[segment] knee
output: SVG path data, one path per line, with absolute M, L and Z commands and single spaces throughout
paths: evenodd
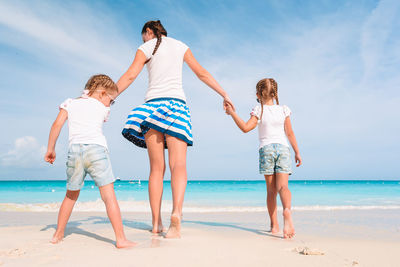
M 169 165 L 171 172 L 178 171 L 182 171 L 182 170 L 186 171 L 186 162 L 185 160 L 181 160 L 179 161 L 171 161 L 170 160 Z
M 102 194 L 101 197 L 102 200 L 106 205 L 109 199 L 109 196 L 106 194 Z
M 158 163 L 156 164 L 151 164 L 150 170 L 151 174 L 161 175 L 163 176 L 165 172 L 166 168 L 165 163 Z
M 75 191 L 73 191 L 67 190 L 66 197 L 71 200 L 76 201 L 78 199 L 80 191 L 79 190 Z
M 106 204 L 111 201 L 114 201 L 112 200 L 117 198 L 115 198 L 115 194 L 112 192 L 103 192 L 102 194 L 101 192 L 101 197 L 102 201 Z
M 277 188 L 277 192 L 281 193 L 288 190 L 288 186 L 286 185 L 282 185 Z
M 277 189 L 275 188 L 268 188 L 267 191 L 267 196 L 270 197 L 276 197 L 277 195 Z

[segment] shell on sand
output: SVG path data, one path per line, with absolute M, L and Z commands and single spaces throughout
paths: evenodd
M 325 253 L 316 249 L 311 249 L 307 247 L 296 247 L 293 251 L 303 255 L 325 255 Z

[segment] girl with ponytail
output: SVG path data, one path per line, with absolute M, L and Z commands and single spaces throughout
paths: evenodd
M 302 162 L 297 143 L 291 124 L 290 118 L 291 112 L 287 105 L 280 106 L 278 98 L 278 87 L 276 81 L 271 78 L 266 78 L 259 81 L 256 86 L 256 91 L 257 101 L 261 104 L 254 107 L 249 120 L 245 122 L 237 115 L 232 106 L 225 104 L 227 114 L 232 116 L 234 121 L 241 130 L 246 133 L 252 130 L 258 125 L 259 139 L 260 143 L 259 148 L 259 173 L 264 175 L 267 187 L 267 206 L 270 219 L 271 233 L 275 234 L 280 231 L 277 218 L 277 208 L 276 197 L 279 192 L 283 208 L 284 225 L 283 238 L 292 238 L 295 233 L 291 215 L 291 193 L 288 187 L 288 180 L 289 176 L 292 172 L 289 145 L 286 139 L 288 139 L 295 153 L 296 168 L 300 166 Z
M 168 148 L 169 162 L 171 173 L 171 183 L 173 199 L 173 205 L 170 226 L 165 237 L 170 238 L 180 238 L 180 232 L 184 195 L 187 182 L 186 159 L 187 147 L 193 145 L 191 117 L 182 85 L 182 66 L 185 61 L 198 78 L 221 96 L 225 104 L 233 105 L 227 94 L 207 70 L 206 70 L 197 62 L 188 46 L 183 42 L 167 36 L 167 32 L 159 20 L 155 21 L 149 21 L 144 24 L 141 34 L 144 43 L 138 48 L 133 62 L 117 83 L 120 95 L 134 81 L 146 64 L 149 76 L 149 83 L 145 99 L 145 103 L 133 109 L 129 115 L 125 126 L 122 132 L 123 136 L 137 146 L 147 148 L 150 162 L 149 191 L 149 196 L 152 215 L 153 233 L 159 233 L 164 231 L 161 216 L 161 206 L 163 190 L 163 180 L 166 167 L 165 163 L 164 148 Z

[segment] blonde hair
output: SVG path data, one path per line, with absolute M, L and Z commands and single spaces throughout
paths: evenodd
M 270 98 L 274 99 L 277 105 L 279 105 L 278 93 L 278 89 L 277 82 L 272 78 L 264 78 L 258 82 L 256 86 L 256 90 L 261 106 L 261 112 L 260 119 L 261 119 L 263 112 L 263 104 L 264 106 L 263 100 L 266 98 Z
M 89 96 L 93 94 L 95 92 L 94 91 L 103 89 L 108 93 L 112 94 L 118 92 L 118 88 L 116 84 L 114 82 L 109 76 L 102 74 L 96 74 L 98 75 L 93 75 L 87 82 L 85 86 L 85 90 L 87 90 Z

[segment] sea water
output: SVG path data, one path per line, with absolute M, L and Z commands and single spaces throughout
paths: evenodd
M 289 187 L 292 193 L 292 205 L 294 210 L 373 209 L 400 209 L 400 181 L 342 180 L 296 180 L 289 182 Z M 259 211 L 266 211 L 266 186 L 264 181 L 251 181 L 227 180 L 221 181 L 189 180 L 185 196 L 184 212 Z M 0 181 L 0 210 L 39 211 L 56 211 L 65 195 L 66 187 L 65 181 Z M 148 194 L 148 181 L 116 181 L 114 185 L 116 192 L 122 211 L 149 211 Z M 104 205 L 101 200 L 99 192 L 93 181 L 87 180 L 81 191 L 75 210 L 88 211 L 104 211 Z M 164 181 L 163 210 L 170 210 L 172 204 L 171 181 Z

